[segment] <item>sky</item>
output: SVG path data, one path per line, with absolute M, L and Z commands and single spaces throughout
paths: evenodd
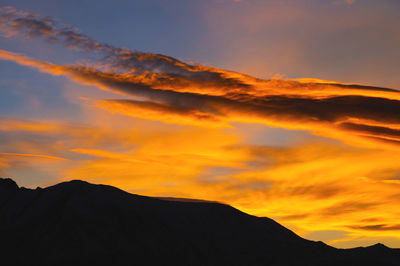
M 396 0 L 235 0 L 190 0 L 104 1 L 2 0 L 0 12 L 0 176 L 13 178 L 19 185 L 31 188 L 42 187 L 73 179 L 111 185 L 141 195 L 193 198 L 224 202 L 253 215 L 270 217 L 303 237 L 343 248 L 383 243 L 400 249 L 400 74 L 400 2 Z

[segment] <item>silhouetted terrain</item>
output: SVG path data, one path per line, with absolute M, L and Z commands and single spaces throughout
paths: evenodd
M 251 216 L 227 205 L 213 202 L 199 201 L 175 201 L 168 198 L 162 199 L 134 195 L 110 186 L 90 184 L 82 181 L 74 181 L 62 183 L 46 188 L 31 189 L 19 188 L 15 182 L 10 179 L 0 179 L 0 265 L 277 265 L 316 265 L 320 266 L 329 265 L 400 265 L 400 250 L 391 249 L 379 244 L 371 247 L 342 250 L 328 246 L 321 242 L 307 241 L 270 219 Z

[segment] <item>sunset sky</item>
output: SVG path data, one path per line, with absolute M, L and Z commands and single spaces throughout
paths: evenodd
M 2 0 L 0 12 L 0 176 L 13 178 L 19 185 L 31 188 L 42 187 L 73 179 L 112 185 L 140 195 L 194 198 L 223 202 L 253 215 L 270 217 L 305 238 L 323 241 L 336 247 L 366 246 L 380 242 L 392 247 L 400 247 L 400 0 L 157 0 L 135 1 L 75 0 L 65 1 L 43 0 Z

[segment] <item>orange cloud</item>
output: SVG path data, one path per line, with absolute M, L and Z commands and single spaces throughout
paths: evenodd
M 165 132 L 137 140 L 138 147 L 121 153 L 109 151 L 110 147 L 105 147 L 101 149 L 72 149 L 73 152 L 94 156 L 94 158 L 82 162 L 80 166 L 65 171 L 68 178 L 83 178 L 97 183 L 102 182 L 131 189 L 131 191 L 146 191 L 150 194 L 159 196 L 168 195 L 170 190 L 186 184 L 197 183 L 197 178 L 207 169 L 218 167 L 229 169 L 246 169 L 244 162 L 249 158 L 249 153 L 244 149 L 236 146 L 238 141 L 234 136 L 222 133 L 215 129 L 187 130 L 178 129 L 169 133 Z
M 26 154 L 12 153 L 8 153 L 0 152 L 0 156 L 4 156 L 11 157 L 15 156 L 20 157 L 18 156 L 27 157 L 34 157 L 46 159 L 59 160 L 65 160 L 65 158 L 58 157 L 54 156 L 45 155 L 35 154 Z
M 317 84 L 313 83 L 307 84 L 290 81 L 271 81 L 275 86 L 271 95 L 266 94 L 268 87 L 262 87 L 254 90 L 250 89 L 247 94 L 227 91 L 225 95 L 216 95 L 208 90 L 209 94 L 201 94 L 194 92 L 184 92 L 167 89 L 157 89 L 146 83 L 137 82 L 134 74 L 123 74 L 104 72 L 95 69 L 72 66 L 58 66 L 47 62 L 43 62 L 5 51 L 0 51 L 0 58 L 14 61 L 20 64 L 37 68 L 42 71 L 56 75 L 64 75 L 79 83 L 96 86 L 102 89 L 111 91 L 145 100 L 137 101 L 116 101 L 100 104 L 104 107 L 113 104 L 120 112 L 131 115 L 135 113 L 145 118 L 174 121 L 178 123 L 187 124 L 189 119 L 193 121 L 204 120 L 205 124 L 216 121 L 217 126 L 225 123 L 234 122 L 259 123 L 283 128 L 309 130 L 316 134 L 340 139 L 357 145 L 368 143 L 373 146 L 383 145 L 397 147 L 399 138 L 396 128 L 400 125 L 400 121 L 395 112 L 400 108 L 399 92 L 389 89 L 351 85 Z M 348 120 L 372 121 L 372 124 L 353 124 Z M 294 89 L 289 95 L 287 91 L 292 86 Z M 300 88 L 304 88 L 301 93 L 295 94 Z M 335 91 L 341 91 L 340 95 L 335 95 Z M 252 83 L 249 88 L 256 87 Z M 259 95 L 262 90 L 265 95 Z M 380 127 L 373 125 L 380 123 Z M 372 96 L 374 93 L 379 96 Z
M 216 116 L 211 114 L 194 109 L 179 107 L 173 105 L 161 103 L 139 101 L 127 100 L 105 100 L 97 103 L 96 105 L 113 113 L 120 113 L 129 116 L 145 119 L 158 121 L 160 120 L 167 123 L 198 126 L 203 127 L 229 127 L 228 123 L 223 121 Z

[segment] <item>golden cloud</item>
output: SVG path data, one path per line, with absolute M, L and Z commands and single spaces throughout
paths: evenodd
M 207 86 L 202 93 L 198 93 L 199 87 L 195 86 L 194 92 L 190 92 L 191 88 L 189 82 L 184 91 L 174 90 L 170 80 L 166 79 L 166 88 L 161 87 L 165 79 L 152 76 L 150 81 L 142 78 L 138 80 L 134 73 L 121 74 L 113 72 L 105 72 L 92 68 L 76 66 L 62 66 L 36 60 L 17 54 L 6 51 L 0 50 L 0 59 L 15 61 L 20 64 L 36 68 L 43 72 L 49 73 L 53 75 L 64 75 L 79 83 L 96 86 L 102 89 L 112 91 L 135 99 L 114 100 L 100 102 L 98 105 L 106 109 L 132 116 L 181 124 L 198 124 L 218 126 L 227 125 L 232 122 L 259 123 L 282 128 L 308 130 L 318 135 L 333 137 L 354 145 L 385 146 L 397 149 L 400 139 L 399 131 L 400 123 L 398 113 L 400 109 L 399 92 L 395 90 L 355 85 L 308 83 L 281 80 L 261 81 L 236 73 L 232 78 L 229 71 L 220 77 L 229 76 L 229 80 L 236 80 L 241 84 L 246 84 L 238 93 L 237 88 L 225 89 L 226 84 L 222 81 L 222 87 L 216 86 L 214 90 Z

